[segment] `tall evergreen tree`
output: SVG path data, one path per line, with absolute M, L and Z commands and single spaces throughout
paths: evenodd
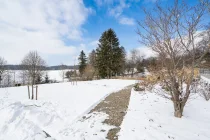
M 80 54 L 78 59 L 79 61 L 79 71 L 81 75 L 81 77 L 84 73 L 85 68 L 87 64 L 87 58 L 83 50 L 82 50 Z
M 108 31 L 103 32 L 101 37 L 99 40 L 99 45 L 97 49 L 96 50 L 96 66 L 98 70 L 99 76 L 103 78 L 107 77 L 110 78 L 110 77 L 120 73 L 123 60 L 125 57 L 125 52 L 123 47 L 120 47 L 119 39 L 117 38 L 116 33 L 111 29 L 106 30 Z
M 124 76 L 126 61 L 126 54 L 125 50 L 123 46 L 121 46 L 118 51 L 118 52 L 116 56 L 117 60 L 116 58 L 116 64 L 117 64 L 115 68 L 116 69 L 116 73 L 114 74 L 123 74 Z

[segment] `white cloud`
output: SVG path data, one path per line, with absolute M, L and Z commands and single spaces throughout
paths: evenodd
M 164 1 L 168 1 L 166 0 L 144 0 L 144 3 L 152 3 Z
M 108 5 L 113 4 L 114 0 L 94 0 L 98 7 L 99 6 L 100 7 L 104 5 Z
M 90 42 L 89 45 L 90 46 L 94 48 L 94 50 L 97 46 L 98 48 L 99 41 L 97 40 Z
M 67 59 L 70 64 L 72 62 L 71 57 L 76 55 L 83 47 L 82 45 L 76 46 L 66 45 L 63 39 L 76 40 L 81 40 L 83 32 L 81 27 L 85 22 L 89 14 L 91 14 L 92 10 L 85 7 L 82 0 L 22 0 L 15 0 L 11 1 L 7 0 L 0 0 L 0 56 L 2 56 L 11 64 L 18 64 L 24 56 L 29 51 L 36 50 L 45 56 L 45 58 L 51 58 L 55 55 L 68 55 L 69 57 Z M 48 60 L 52 65 L 56 63 L 51 62 Z
M 149 47 L 144 46 L 140 46 L 140 47 L 133 48 L 132 50 L 127 51 L 127 58 L 129 59 L 131 56 L 131 51 L 134 49 L 138 51 L 137 53 L 139 56 L 143 56 L 144 59 L 146 59 L 150 57 L 154 57 L 158 55 Z
M 123 14 L 123 10 L 130 7 L 130 4 L 129 3 L 139 2 L 141 0 L 94 0 L 97 6 L 100 8 L 103 6 L 107 7 L 108 11 L 108 14 L 116 19 L 120 24 L 127 25 L 134 25 L 135 23 L 133 18 L 130 18 Z
M 135 23 L 133 18 L 129 18 L 124 15 L 123 14 L 123 10 L 130 7 L 130 4 L 126 3 L 126 1 L 124 0 L 120 0 L 118 5 L 114 7 L 109 8 L 109 15 L 110 15 L 116 18 L 120 24 L 129 25 L 134 25 Z
M 131 6 L 128 4 L 126 4 L 125 0 L 120 0 L 118 5 L 116 5 L 116 6 L 109 9 L 109 14 L 117 18 L 118 17 L 122 15 L 123 11 L 123 9 L 128 8 Z
M 144 0 L 144 2 L 150 2 L 154 3 L 159 0 Z
M 119 21 L 121 24 L 130 25 L 134 25 L 135 23 L 133 18 L 123 17 L 122 16 L 119 20 Z
M 155 52 L 150 48 L 149 47 L 141 46 L 142 47 L 138 47 L 137 50 L 140 50 L 138 51 L 142 54 L 140 55 L 144 55 L 145 58 L 147 58 L 151 57 L 156 56 Z

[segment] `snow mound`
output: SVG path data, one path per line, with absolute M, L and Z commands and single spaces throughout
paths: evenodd
M 50 105 L 44 104 L 46 105 L 41 105 L 41 103 L 35 104 L 31 102 L 13 102 L 8 105 L 0 110 L 1 117 L 0 126 L 0 139 L 22 139 L 29 140 L 33 138 L 36 140 L 41 139 L 54 139 L 40 126 L 48 126 L 50 125 L 52 121 L 56 121 L 61 119 L 61 117 L 57 114 L 55 112 L 51 112 L 52 107 Z M 7 103 L 10 102 L 8 99 Z

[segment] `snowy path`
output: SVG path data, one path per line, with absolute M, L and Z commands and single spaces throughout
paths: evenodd
M 210 103 L 199 97 L 198 97 L 187 104 L 184 111 L 184 115 L 181 119 L 173 117 L 173 107 L 172 102 L 168 100 L 158 96 L 152 93 L 142 94 L 137 93 L 139 92 L 132 91 L 128 111 L 125 117 L 121 126 L 121 130 L 119 134 L 119 140 L 171 140 L 169 139 L 176 140 L 210 140 L 210 134 L 209 132 L 210 128 Z
M 90 112 L 79 119 L 72 124 L 71 124 L 65 129 L 60 132 L 61 139 L 81 140 L 85 139 L 90 140 L 100 140 L 102 139 L 117 140 L 117 135 L 116 135 L 119 131 L 120 130 L 120 126 L 122 122 L 129 103 L 131 90 L 132 86 L 130 86 L 123 89 L 121 90 L 113 93 L 108 96 L 102 101 L 93 109 Z
M 74 86 L 69 83 L 65 83 L 42 85 L 39 86 L 39 90 L 38 101 L 32 101 L 27 99 L 27 87 L 17 87 L 5 89 L 0 89 L 0 117 L 1 115 L 0 124 L 0 140 L 8 140 L 13 139 L 20 140 L 43 139 L 45 138 L 50 139 L 49 137 L 57 139 L 61 139 L 61 131 L 67 128 L 70 124 L 74 124 L 78 119 L 91 110 L 94 106 L 111 93 L 119 90 L 129 85 L 134 84 L 135 81 L 131 80 L 100 80 L 96 81 L 78 82 L 78 86 Z

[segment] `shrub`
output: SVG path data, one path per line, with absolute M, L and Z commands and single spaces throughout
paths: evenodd
M 139 85 L 139 83 L 136 83 L 134 86 L 134 90 L 137 91 L 144 91 L 146 89 L 144 87 Z
M 168 87 L 164 85 L 163 87 L 162 85 L 162 89 L 166 90 L 164 91 L 168 91 L 172 90 Z

